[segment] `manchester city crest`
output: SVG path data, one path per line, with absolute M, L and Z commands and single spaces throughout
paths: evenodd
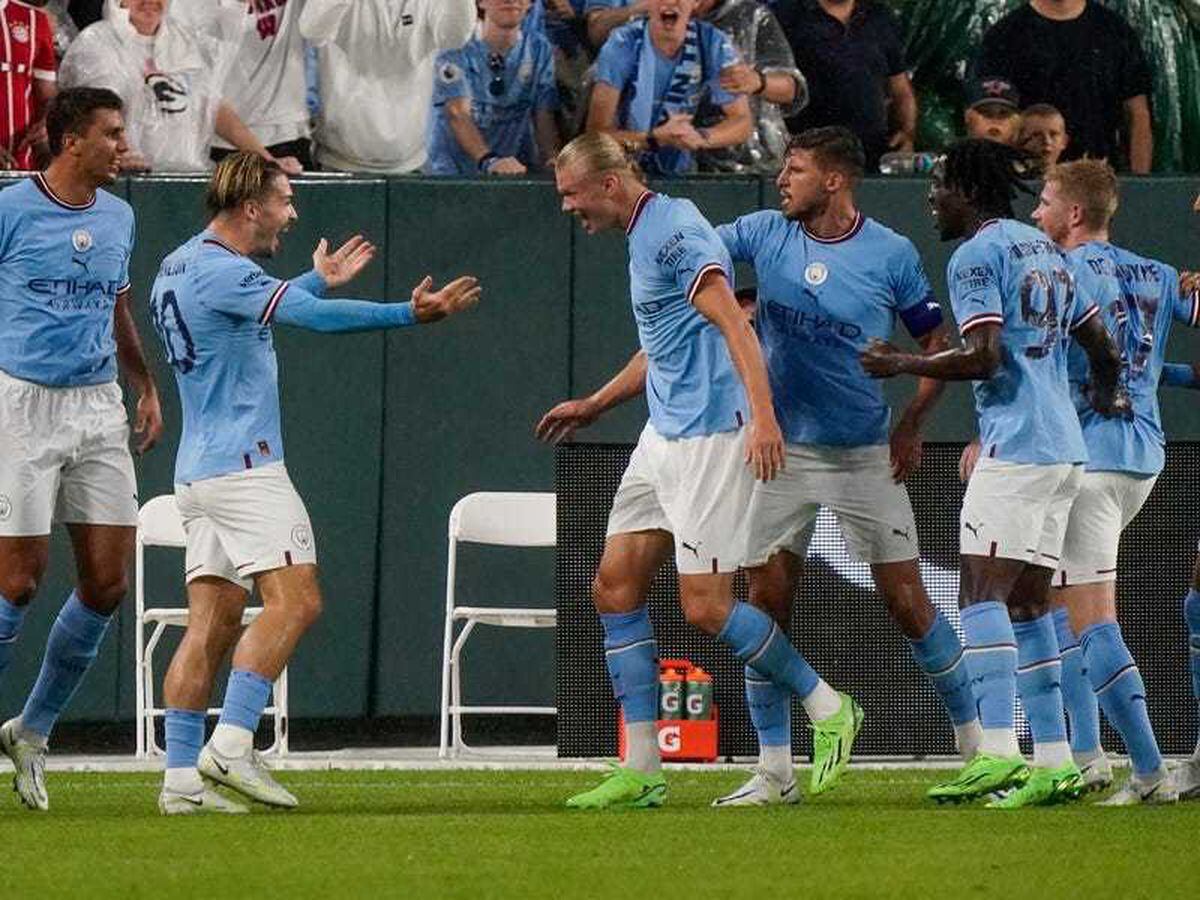
M 805 268 L 804 275 L 806 282 L 813 286 L 819 286 L 827 280 L 828 274 L 828 268 L 823 262 L 812 262 Z
M 75 251 L 81 253 L 88 251 L 93 245 L 93 238 L 89 231 L 85 229 L 78 229 L 73 232 L 72 237 L 72 244 Z

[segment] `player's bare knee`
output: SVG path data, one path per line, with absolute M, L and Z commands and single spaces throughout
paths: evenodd
M 592 582 L 592 597 L 596 610 L 601 613 L 616 613 L 632 611 L 641 603 L 634 587 L 625 580 L 613 577 L 601 568 L 596 574 Z
M 115 611 L 127 595 L 129 588 L 129 580 L 124 572 L 120 571 L 107 576 L 86 581 L 81 581 L 77 589 L 80 600 L 87 607 L 97 612 L 107 615 Z
M 41 573 L 28 570 L 15 569 L 11 571 L 0 571 L 0 595 L 16 606 L 24 606 L 31 602 L 36 595 L 40 585 Z
M 715 635 L 721 631 L 728 616 L 728 610 L 724 604 L 716 602 L 711 597 L 703 596 L 691 597 L 685 596 L 681 598 L 682 609 L 687 622 L 708 635 Z

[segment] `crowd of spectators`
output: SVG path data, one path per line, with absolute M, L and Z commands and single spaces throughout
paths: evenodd
M 290 173 L 317 168 L 345 171 L 507 176 L 545 170 L 562 143 L 583 129 L 612 132 L 651 174 L 670 176 L 693 172 L 768 173 L 778 170 L 789 135 L 813 126 L 846 125 L 861 138 L 872 171 L 887 154 L 910 154 L 916 147 L 921 100 L 914 90 L 900 21 L 881 0 L 62 0 L 0 0 L 0 69 L 7 81 L 5 116 L 0 116 L 0 168 L 33 169 L 45 158 L 44 108 L 59 84 L 111 87 L 126 103 L 130 171 L 201 171 L 237 148 L 277 160 Z M 1118 14 L 1095 0 L 1028 0 L 986 30 L 963 87 L 963 133 L 1023 147 L 1044 164 L 1089 155 L 1137 174 L 1151 170 L 1151 70 L 1136 33 Z

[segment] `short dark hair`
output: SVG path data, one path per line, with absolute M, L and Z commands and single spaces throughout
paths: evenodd
M 1030 167 L 1035 158 L 1025 151 L 987 139 L 964 139 L 950 146 L 945 154 L 943 181 L 946 187 L 960 191 L 978 212 L 1011 218 L 1014 214 L 1012 204 L 1018 192 L 1035 193 L 1023 182 L 1031 173 Z
M 61 155 L 65 134 L 82 135 L 90 125 L 95 110 L 108 109 L 119 112 L 123 111 L 123 102 L 115 92 L 104 88 L 74 87 L 60 90 L 51 102 L 46 115 L 46 124 L 49 147 L 53 158 Z
M 841 126 L 825 126 L 807 129 L 792 137 L 786 150 L 790 153 L 795 150 L 804 150 L 810 152 L 822 167 L 839 169 L 852 178 L 857 179 L 863 175 L 866 163 L 865 153 L 861 140 L 848 128 Z
M 1065 119 L 1060 110 L 1056 107 L 1047 103 L 1038 103 L 1025 107 L 1022 111 L 1023 116 L 1030 116 L 1049 117 L 1056 116 Z

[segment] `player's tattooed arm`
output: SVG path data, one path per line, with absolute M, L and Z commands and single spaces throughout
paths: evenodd
M 890 440 L 890 455 L 893 478 L 898 482 L 903 481 L 916 472 L 921 463 L 923 452 L 923 440 L 921 430 L 930 413 L 944 391 L 945 382 L 936 378 L 921 377 L 918 382 L 916 395 L 901 416 L 893 430 Z M 940 326 L 919 338 L 917 342 L 925 355 L 933 355 L 949 349 L 949 339 L 944 326 Z
M 145 453 L 159 441 L 163 428 L 163 423 L 160 402 L 156 384 L 146 362 L 139 334 L 131 311 L 130 292 L 127 290 L 118 295 L 114 311 L 114 337 L 116 342 L 118 366 L 124 378 L 138 393 L 134 431 L 140 438 L 136 449 L 139 454 Z
M 738 303 L 725 275 L 714 270 L 700 276 L 699 284 L 691 299 L 696 310 L 720 330 L 728 347 L 731 359 L 745 388 L 750 407 L 750 421 L 746 444 L 746 462 L 753 468 L 757 480 L 771 481 L 784 466 L 784 447 L 782 434 L 775 416 L 766 365 L 756 333 Z
M 571 438 L 578 429 L 589 426 L 608 410 L 644 393 L 647 370 L 646 352 L 639 350 L 620 371 L 603 386 L 588 397 L 565 401 L 555 406 L 542 417 L 535 429 L 535 435 L 538 440 L 556 444 Z
M 945 381 L 982 380 L 992 377 L 1000 366 L 1002 358 L 1000 324 L 984 323 L 971 328 L 964 336 L 964 346 L 924 355 L 906 353 L 888 342 L 873 340 L 860 355 L 860 361 L 867 373 L 876 378 L 886 378 L 904 374 Z
M 1124 416 L 1131 414 L 1130 402 L 1126 389 L 1119 383 L 1122 365 L 1119 351 L 1098 315 L 1093 315 L 1071 332 L 1073 337 L 1085 351 L 1089 360 L 1090 380 L 1085 389 L 1092 405 L 1098 412 L 1107 417 Z

